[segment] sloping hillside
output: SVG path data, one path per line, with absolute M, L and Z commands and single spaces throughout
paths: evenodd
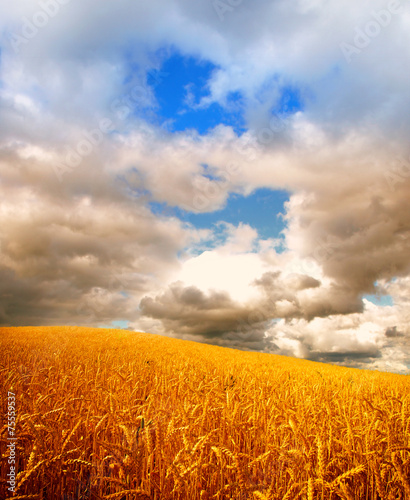
M 212 499 L 367 499 L 410 499 L 410 378 L 405 376 L 343 368 L 273 355 L 239 351 L 143 333 L 114 330 L 67 327 L 0 328 L 0 384 L 3 389 L 1 419 L 1 499 L 11 496 L 38 499 Z M 16 414 L 16 425 L 7 417 Z

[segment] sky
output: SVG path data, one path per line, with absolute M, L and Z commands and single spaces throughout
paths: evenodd
M 287 355 L 340 365 L 405 373 L 410 372 L 410 221 L 410 6 L 401 0 L 293 0 L 170 0 L 101 2 L 96 0 L 16 0 L 0 4 L 0 326 L 71 325 L 125 328 L 240 349 Z

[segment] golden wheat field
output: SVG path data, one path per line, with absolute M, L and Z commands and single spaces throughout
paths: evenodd
M 143 333 L 115 330 L 68 327 L 1 328 L 0 374 L 2 391 L 1 434 L 1 498 L 54 499 L 202 499 L 268 499 L 282 500 L 305 499 L 387 500 L 410 499 L 410 380 L 407 376 L 343 368 L 273 355 L 239 351 Z M 7 398 L 10 393 L 15 394 L 15 448 L 10 447 Z M 14 492 L 10 490 L 10 463 L 15 460 Z

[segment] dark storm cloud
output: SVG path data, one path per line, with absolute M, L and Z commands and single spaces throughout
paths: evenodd
M 311 352 L 307 357 L 307 359 L 314 361 L 329 363 L 335 363 L 347 365 L 351 364 L 354 365 L 358 363 L 371 363 L 375 358 L 379 358 L 383 355 L 380 350 L 373 346 L 369 346 L 367 349 L 359 350 L 354 350 L 342 352 L 317 352 L 319 353 Z
M 143 315 L 161 320 L 165 331 L 172 333 L 186 334 L 208 338 L 222 337 L 230 332 L 238 332 L 240 324 L 248 321 L 253 309 L 234 302 L 226 292 L 212 291 L 205 293 L 193 286 L 185 287 L 180 281 L 172 284 L 161 294 L 154 297 L 144 297 L 140 303 L 140 308 Z M 252 323 L 252 327 L 256 332 L 268 321 L 255 319 Z M 258 333 L 248 333 L 243 340 L 254 342 L 253 334 L 260 338 Z
M 343 290 L 337 290 L 337 287 L 321 288 L 319 281 L 310 277 L 296 274 L 282 277 L 280 272 L 267 272 L 253 283 L 265 292 L 259 298 L 240 303 L 233 301 L 227 292 L 211 290 L 206 293 L 194 286 L 186 286 L 181 282 L 173 283 L 160 294 L 153 296 L 144 296 L 140 303 L 141 315 L 160 321 L 162 333 L 173 333 L 197 340 L 212 339 L 213 344 L 221 342 L 225 345 L 237 345 L 243 342 L 244 346 L 254 342 L 261 344 L 264 350 L 269 343 L 269 351 L 275 348 L 267 341 L 265 333 L 274 319 L 283 318 L 289 321 L 295 318 L 303 318 L 310 320 L 316 317 L 324 317 L 334 314 L 348 314 L 364 310 L 362 302 L 357 296 L 350 296 Z
M 28 190 L 24 193 L 12 187 L 3 198 L 2 231 L 0 235 L 2 273 L 7 277 L 2 282 L 3 289 L 1 322 L 5 324 L 99 323 L 116 319 L 134 320 L 138 317 L 137 304 L 140 296 L 158 284 L 178 263 L 176 254 L 191 238 L 189 230 L 184 229 L 177 219 L 156 217 L 137 200 L 132 202 L 125 198 L 121 201 L 114 198 L 108 203 L 103 194 L 100 200 L 98 195 L 73 194 L 71 200 L 57 194 L 53 200 Z
M 393 326 L 386 329 L 385 334 L 386 337 L 389 338 L 400 338 L 405 336 L 406 335 L 402 332 L 397 330 L 397 326 Z
M 270 310 L 270 317 L 290 318 L 302 318 L 310 320 L 316 317 L 323 317 L 335 314 L 349 314 L 363 311 L 363 304 L 360 296 L 348 289 L 333 283 L 325 286 L 318 280 L 306 275 L 298 275 L 282 276 L 280 272 L 270 272 L 265 274 L 253 283 L 264 291 L 267 299 L 262 307 L 266 310 Z

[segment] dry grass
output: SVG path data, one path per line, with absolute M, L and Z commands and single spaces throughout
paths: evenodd
M 342 368 L 272 355 L 242 352 L 141 333 L 68 327 L 49 328 L 0 328 L 0 384 L 3 389 L 1 419 L 1 471 L 0 498 L 7 497 L 7 426 L 5 421 L 7 390 L 17 394 L 17 486 L 14 498 L 51 499 L 230 499 L 320 500 L 325 499 L 410 500 L 410 377 Z

